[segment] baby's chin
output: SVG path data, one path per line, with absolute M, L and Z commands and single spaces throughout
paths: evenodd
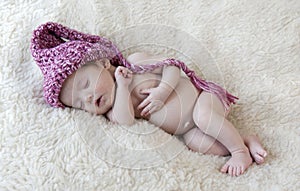
M 99 115 L 103 115 L 107 113 L 112 107 L 112 103 L 111 105 L 107 106 L 106 107 L 101 109 L 102 110 L 96 110 L 96 112 L 94 112 L 94 114 Z

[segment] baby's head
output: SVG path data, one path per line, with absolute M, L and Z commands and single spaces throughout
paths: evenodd
M 113 75 L 115 67 L 111 65 L 109 60 L 105 58 L 102 59 L 88 62 L 68 77 L 64 82 L 61 89 L 59 97 L 60 101 L 65 105 L 71 107 L 81 109 L 94 114 L 104 114 L 112 107 L 115 95 L 115 84 Z
M 109 40 L 103 37 L 82 33 L 64 26 L 57 23 L 48 22 L 48 23 L 41 25 L 33 32 L 33 36 L 31 40 L 31 51 L 35 61 L 42 71 L 44 78 L 44 82 L 43 86 L 45 99 L 48 104 L 54 107 L 59 107 L 63 108 L 67 106 L 83 109 L 91 113 L 102 114 L 109 110 L 112 105 L 115 92 L 114 81 L 112 73 L 114 66 L 123 65 L 125 66 L 129 64 L 115 45 Z

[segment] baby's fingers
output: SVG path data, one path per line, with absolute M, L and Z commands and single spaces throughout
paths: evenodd
M 124 78 L 127 74 L 127 71 L 123 68 L 121 68 L 118 70 L 118 74 L 123 76 Z
M 163 102 L 162 102 L 158 100 L 154 101 L 153 101 L 148 104 L 142 111 L 141 114 L 142 116 L 146 116 L 155 112 L 159 110 L 163 107 Z
M 125 73 L 127 74 L 123 75 L 125 78 L 132 78 L 132 74 L 130 73 Z
M 155 112 L 160 109 L 159 108 L 158 106 L 154 106 L 148 111 L 146 111 L 145 116 L 146 116 Z
M 140 91 L 140 93 L 145 94 L 150 94 L 152 89 L 144 89 Z
M 144 108 L 145 107 L 151 102 L 150 99 L 146 98 L 146 99 L 142 101 L 143 102 L 139 104 L 137 108 L 140 109 Z
M 133 74 L 131 73 L 133 72 L 128 69 L 124 67 L 119 66 L 117 69 L 117 73 L 125 77 L 130 74 Z
M 141 112 L 142 117 L 143 116 L 147 116 L 146 115 L 150 114 L 150 113 L 153 108 L 151 103 L 147 105 Z

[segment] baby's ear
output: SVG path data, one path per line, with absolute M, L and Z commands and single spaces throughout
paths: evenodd
M 102 58 L 102 59 L 95 61 L 95 63 L 96 65 L 101 66 L 107 69 L 109 69 L 111 65 L 109 59 L 105 58 Z

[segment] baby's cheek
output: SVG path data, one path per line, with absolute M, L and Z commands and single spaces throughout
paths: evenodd
M 94 114 L 95 113 L 95 109 L 93 109 L 89 106 L 85 106 L 85 108 L 83 109 L 79 109 L 85 111 L 89 113 Z

